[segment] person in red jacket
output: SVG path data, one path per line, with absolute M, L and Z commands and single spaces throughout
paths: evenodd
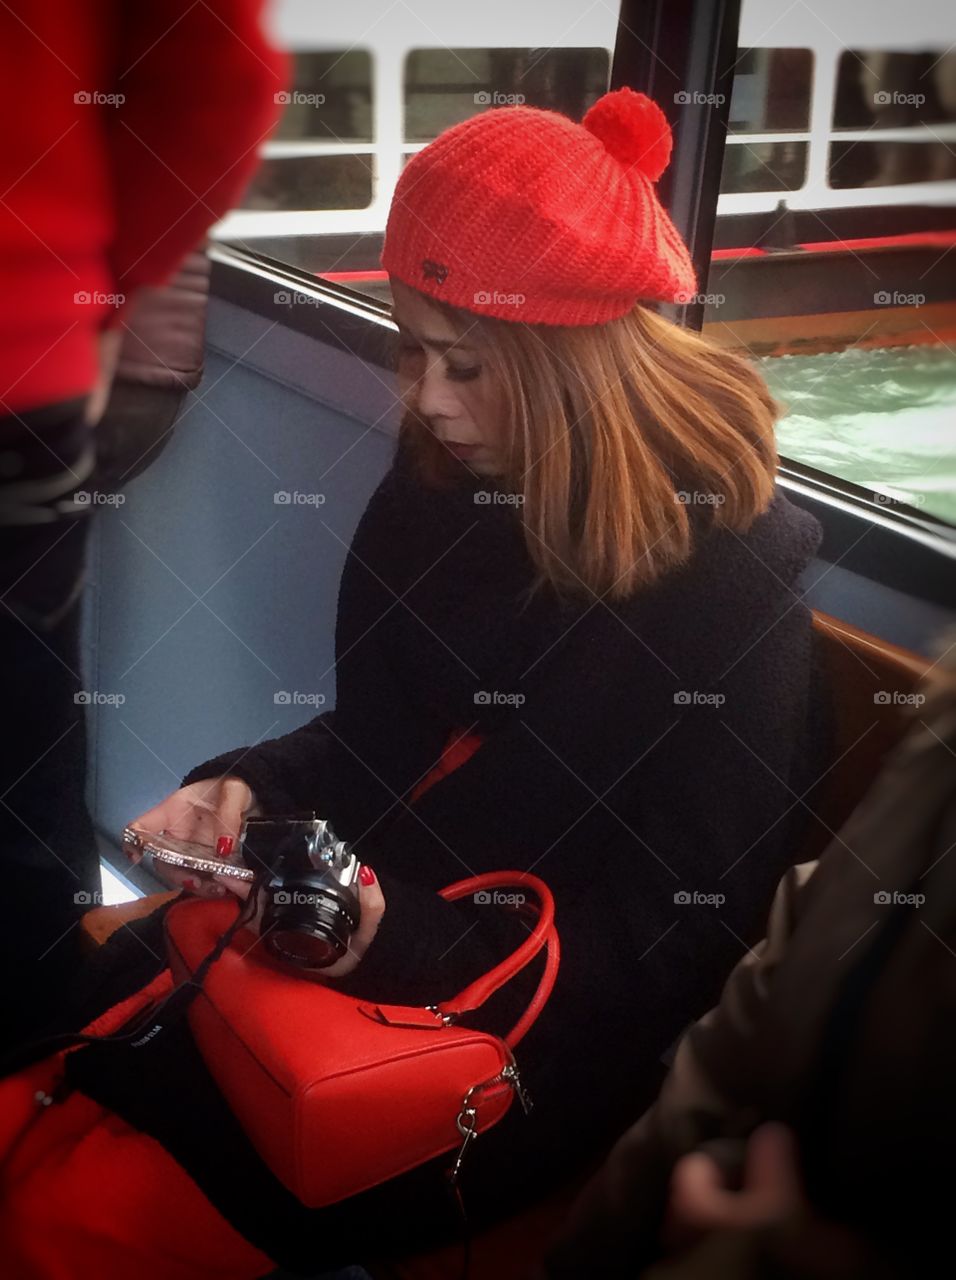
M 257 166 L 259 146 L 276 122 L 287 63 L 260 30 L 262 0 L 155 0 L 131 7 L 120 0 L 48 0 L 41 6 L 16 1 L 0 7 L 4 144 L 0 158 L 0 476 L 0 618 L 7 736 L 15 744 L 0 780 L 0 868 L 10 904 L 2 933 L 5 955 L 29 973 L 32 990 L 19 992 L 21 1026 L 52 1007 L 60 976 L 74 964 L 75 924 L 100 887 L 93 825 L 84 801 L 85 751 L 78 631 L 89 515 L 96 509 L 96 428 L 131 305 L 144 286 L 165 284 L 209 229 L 237 200 Z

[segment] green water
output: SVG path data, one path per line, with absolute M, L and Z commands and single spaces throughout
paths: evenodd
M 838 353 L 760 358 L 757 362 L 773 394 L 790 408 L 777 427 L 780 455 L 809 465 L 913 506 L 956 525 L 956 352 L 945 346 L 915 346 L 878 349 L 848 349 Z

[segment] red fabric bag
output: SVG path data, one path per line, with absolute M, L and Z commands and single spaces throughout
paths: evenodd
M 72 1092 L 62 1101 L 44 1105 L 60 1083 L 67 1049 L 0 1081 L 0 1255 L 4 1280 L 73 1280 L 86 1276 L 106 1280 L 216 1280 L 256 1280 L 274 1270 L 274 1261 L 239 1234 L 206 1198 L 188 1174 L 162 1146 L 80 1092 Z M 112 1035 L 141 1009 L 166 996 L 174 985 L 168 968 L 146 986 L 84 1027 L 90 1035 Z

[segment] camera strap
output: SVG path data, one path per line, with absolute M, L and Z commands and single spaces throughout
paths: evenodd
M 238 930 L 255 912 L 256 893 L 252 891 L 235 919 L 224 932 L 190 978 L 179 984 L 161 1001 L 139 1010 L 113 1034 L 105 1036 L 90 1035 L 84 1032 L 62 1032 L 17 1046 L 0 1058 L 0 1079 L 13 1074 L 50 1055 L 79 1047 L 95 1046 L 112 1047 L 119 1051 L 141 1051 L 156 1040 L 164 1031 L 181 1020 L 189 1006 L 202 989 L 202 985 L 211 966 L 222 954 Z M 67 1057 L 67 1072 L 71 1062 Z

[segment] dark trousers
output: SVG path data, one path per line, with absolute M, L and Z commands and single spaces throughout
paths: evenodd
M 0 945 L 5 983 L 4 1038 L 20 1039 L 54 1011 L 64 984 L 79 962 L 78 921 L 101 887 L 93 824 L 85 804 L 86 746 L 82 674 L 80 670 L 80 616 L 86 552 L 93 501 L 74 503 L 75 495 L 90 493 L 95 480 L 92 457 L 94 432 L 83 421 L 84 399 L 0 418 L 0 645 L 4 749 L 0 769 L 0 872 L 4 886 Z
M 94 430 L 84 422 L 85 398 L 0 417 L 0 646 L 4 748 L 0 770 L 0 861 L 5 907 L 0 928 L 0 955 L 8 978 L 4 1026 L 7 1040 L 22 1040 L 56 1016 L 68 979 L 82 962 L 78 932 L 80 916 L 99 900 L 100 874 L 94 826 L 85 801 L 87 754 L 84 675 L 80 668 L 81 609 L 90 526 L 102 497 L 123 486 L 153 463 L 168 443 L 185 392 L 183 387 L 149 387 L 116 379 L 106 411 Z

